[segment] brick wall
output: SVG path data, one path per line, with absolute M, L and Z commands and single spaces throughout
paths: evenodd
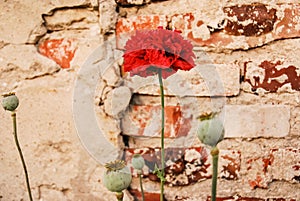
M 180 30 L 183 36 L 192 42 L 196 56 L 196 67 L 188 72 L 179 72 L 164 81 L 166 96 L 166 155 L 167 161 L 165 198 L 169 201 L 179 201 L 210 200 L 211 170 L 211 158 L 208 148 L 199 142 L 195 135 L 200 116 L 213 112 L 221 112 L 225 127 L 225 140 L 219 144 L 220 151 L 218 190 L 218 200 L 255 201 L 300 201 L 300 145 L 299 141 L 300 123 L 300 63 L 299 59 L 300 41 L 300 5 L 298 1 L 250 1 L 234 0 L 230 1 L 168 0 L 118 0 L 96 1 L 90 0 L 54 1 L 33 3 L 29 0 L 22 2 L 5 2 L 0 5 L 0 23 L 1 92 L 15 90 L 20 97 L 19 120 L 21 136 L 32 182 L 33 195 L 36 200 L 113 200 L 114 196 L 103 187 L 101 180 L 104 167 L 87 154 L 86 148 L 94 157 L 101 156 L 96 138 L 90 139 L 92 147 L 82 145 L 82 133 L 77 134 L 79 129 L 76 121 L 76 82 L 87 83 L 87 89 L 79 92 L 90 97 L 97 120 L 93 123 L 99 127 L 111 144 L 123 150 L 124 159 L 129 163 L 133 153 L 140 153 L 147 160 L 143 178 L 147 201 L 159 200 L 159 179 L 152 173 L 155 163 L 159 163 L 160 149 L 160 101 L 157 78 L 130 77 L 122 71 L 122 56 L 125 43 L 136 30 L 155 29 L 159 26 Z M 3 132 L 3 142 L 0 142 L 1 172 L 0 201 L 26 199 L 26 191 L 11 136 Z M 126 193 L 126 200 L 140 199 L 138 179 L 134 177 L 131 187 Z M 1 110 L 1 130 L 8 131 L 10 127 L 9 115 Z M 83 111 L 79 108 L 81 119 L 86 125 L 85 129 L 90 126 L 88 111 Z M 88 81 L 83 71 L 88 65 Z M 102 65 L 107 65 L 103 72 L 97 68 Z M 11 24 L 20 24 L 15 29 Z M 87 131 L 86 136 L 92 134 Z
M 299 62 L 295 53 L 299 50 L 299 14 L 300 8 L 298 3 L 273 3 L 223 2 L 218 4 L 211 2 L 204 6 L 200 3 L 184 1 L 151 2 L 151 5 L 146 2 L 117 1 L 122 12 L 128 14 L 119 16 L 116 25 L 116 36 L 117 48 L 122 50 L 126 42 L 136 30 L 154 29 L 159 26 L 182 31 L 182 35 L 192 42 L 197 59 L 196 68 L 189 72 L 179 72 L 177 76 L 171 77 L 164 82 L 167 94 L 166 123 L 167 150 L 166 155 L 169 165 L 166 170 L 166 200 L 209 200 L 211 171 L 211 160 L 208 149 L 197 141 L 195 134 L 199 117 L 206 113 L 224 111 L 225 140 L 219 144 L 221 148 L 218 195 L 220 200 L 299 200 L 299 151 L 298 134 L 295 130 L 299 100 Z M 127 136 L 128 148 L 125 155 L 128 162 L 134 153 L 140 153 L 144 156 L 147 165 L 144 176 L 148 200 L 159 200 L 158 178 L 151 173 L 155 163 L 159 163 L 160 152 L 158 139 L 160 135 L 160 108 L 156 78 L 141 78 L 124 76 L 124 83 L 134 91 L 134 95 L 122 121 L 123 134 Z M 131 191 L 135 196 L 140 197 L 138 182 L 134 180 Z M 286 188 L 286 194 L 279 190 Z M 132 14 L 134 8 L 137 12 Z

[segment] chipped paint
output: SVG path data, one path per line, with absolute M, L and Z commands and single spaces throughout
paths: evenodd
M 224 11 L 227 15 L 226 20 L 225 30 L 228 34 L 237 36 L 241 35 L 250 36 L 258 36 L 272 31 L 275 23 L 277 19 L 276 13 L 276 9 L 272 8 L 268 9 L 266 5 L 262 4 L 256 4 L 245 5 L 226 7 L 225 6 Z
M 300 169 L 298 168 L 300 165 L 300 149 L 290 148 L 286 148 L 284 149 L 272 149 L 264 156 L 251 158 L 246 162 L 247 166 L 247 175 L 249 184 L 252 189 L 259 188 L 268 188 L 270 183 L 274 180 L 288 181 L 295 183 L 300 182 L 295 179 L 300 176 Z M 283 160 L 284 162 L 284 166 L 282 166 Z
M 294 37 L 299 36 L 300 30 L 300 17 L 299 19 L 300 11 L 300 5 L 290 5 L 288 6 L 282 6 L 280 12 L 278 13 L 282 13 L 278 16 L 280 16 L 280 20 L 276 23 L 276 29 L 275 33 L 277 33 L 278 37 L 286 37 L 288 34 L 290 37 Z
M 235 5 L 223 8 L 224 18 L 217 17 L 207 22 L 207 19 L 203 19 L 203 15 L 197 12 L 191 12 L 182 14 L 142 16 L 126 18 L 121 18 L 117 24 L 117 43 L 119 49 L 123 49 L 125 44 L 124 40 L 134 33 L 134 30 L 152 29 L 161 26 L 171 29 L 176 29 L 181 31 L 183 36 L 191 40 L 194 46 L 202 49 L 222 51 L 228 50 L 243 49 L 245 50 L 253 47 L 257 47 L 271 42 L 280 39 L 292 38 L 300 36 L 300 5 L 282 4 L 268 5 L 259 3 L 249 4 Z M 215 29 L 210 26 L 210 23 L 218 25 Z
M 166 184 L 170 186 L 184 186 L 211 178 L 212 165 L 211 164 L 211 157 L 207 148 L 199 147 L 192 148 L 167 148 L 165 151 L 166 168 L 165 169 Z M 133 154 L 138 153 L 144 157 L 145 161 L 145 166 L 143 170 L 143 175 L 151 180 L 156 182 L 160 180 L 158 178 L 153 172 L 155 165 L 159 167 L 161 166 L 160 155 L 161 153 L 159 148 L 153 148 L 133 149 L 127 148 L 125 154 L 125 158 L 130 168 L 131 166 L 130 162 Z M 220 171 L 220 177 L 230 180 L 238 178 L 241 164 L 240 162 L 241 158 L 240 152 L 238 151 L 221 150 L 220 161 L 220 166 L 222 167 Z
M 137 129 L 136 133 L 132 133 L 126 130 L 124 134 L 134 136 L 139 136 L 158 137 L 160 136 L 161 128 L 160 117 L 161 119 L 161 106 L 141 105 L 134 105 L 131 109 L 129 116 L 131 122 Z M 191 123 L 192 117 L 185 118 L 182 112 L 180 106 L 165 106 L 165 137 L 170 138 L 175 138 L 183 136 L 186 136 L 191 128 Z
M 167 27 L 167 20 L 166 16 L 162 15 L 149 15 L 145 16 L 134 16 L 130 18 L 123 18 L 119 19 L 116 25 L 117 44 L 117 48 L 122 49 L 123 49 L 125 45 L 127 40 L 129 39 L 131 35 L 135 34 L 136 29 L 137 30 L 141 30 L 158 29 L 156 28 L 160 26 L 163 27 Z
M 39 44 L 39 45 L 38 49 L 41 54 L 53 60 L 63 68 L 70 68 L 70 64 L 73 58 L 77 48 L 75 44 L 74 45 L 74 40 L 70 39 L 48 39 L 50 40 L 46 40 Z
M 251 62 L 244 62 L 244 70 L 245 76 L 244 81 L 250 84 L 252 88 L 252 91 L 256 91 L 257 89 L 261 88 L 269 92 L 276 92 L 285 85 L 289 85 L 292 90 L 300 91 L 300 77 L 298 74 L 299 69 L 293 65 L 285 66 L 283 62 L 279 60 L 275 62 L 265 60 L 256 66 Z
M 226 197 L 217 197 L 216 201 L 296 201 L 296 199 L 289 199 L 287 198 L 288 199 L 282 198 L 275 198 L 267 199 L 269 198 L 264 199 L 266 198 L 249 197 L 244 197 L 237 195 L 236 196 Z M 210 196 L 205 200 L 207 201 L 211 201 L 211 197 Z
M 229 180 L 235 180 L 239 178 L 240 167 L 241 165 L 241 160 L 236 160 L 241 158 L 241 152 L 239 151 L 231 151 L 230 153 L 226 154 L 226 152 L 221 155 L 221 156 L 225 161 L 226 159 L 226 164 L 219 164 L 222 165 L 222 170 L 220 174 L 220 177 L 226 178 Z

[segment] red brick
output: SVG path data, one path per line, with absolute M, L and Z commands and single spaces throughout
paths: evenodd
M 161 129 L 161 106 L 139 105 L 135 105 L 131 107 L 131 111 L 127 117 L 123 121 L 123 133 L 127 135 L 136 136 L 141 136 L 160 137 Z M 180 106 L 165 106 L 165 137 L 170 138 L 178 137 L 187 135 L 191 127 L 191 118 L 187 118 L 183 117 L 182 112 Z
M 158 193 L 144 192 L 144 199 L 145 197 L 144 201 L 160 201 L 160 194 Z M 135 199 L 135 200 L 139 201 L 142 200 L 142 194 L 139 190 L 133 189 L 130 190 L 131 195 L 133 195 Z
M 216 200 L 219 201 L 233 201 L 231 200 L 238 201 L 265 201 L 264 199 L 251 197 L 217 197 Z M 211 197 L 209 196 L 206 201 L 211 201 Z
M 117 47 L 117 48 L 122 49 L 123 49 L 127 41 L 130 37 L 130 36 L 134 34 L 136 30 L 151 30 L 156 29 L 160 26 L 165 27 L 167 26 L 167 23 L 166 16 L 162 15 L 148 15 L 146 16 L 136 16 L 128 18 L 122 18 L 118 20 L 116 27 Z
M 218 197 L 217 196 L 216 201 L 296 201 L 296 199 L 290 198 L 265 198 L 251 197 L 233 196 L 235 197 L 229 196 L 231 197 Z M 160 199 L 160 195 L 159 193 L 145 192 L 144 191 L 145 201 L 159 201 Z M 137 201 L 138 201 L 142 200 L 142 196 L 141 192 L 137 189 L 132 189 L 130 190 L 131 196 L 132 194 Z M 181 198 L 178 200 L 190 200 L 189 197 L 192 200 L 196 200 L 192 196 L 186 197 L 182 199 Z M 208 196 L 206 200 L 207 201 L 211 201 L 211 196 Z M 177 200 L 179 199 L 175 199 Z
M 41 54 L 53 60 L 59 65 L 63 68 L 69 68 L 70 66 L 70 62 L 71 62 L 73 58 L 77 48 L 74 44 L 74 40 L 70 39 L 48 39 L 50 40 L 46 40 L 39 44 L 39 45 L 38 49 Z
M 216 201 L 296 201 L 296 199 L 292 199 L 278 198 L 264 198 L 248 197 L 244 197 L 237 196 L 233 197 L 217 197 Z M 211 197 L 209 197 L 208 196 L 207 201 L 210 201 L 211 199 Z
M 259 63 L 250 61 L 244 63 L 244 82 L 249 83 L 250 87 L 245 86 L 245 90 L 255 92 L 259 89 L 262 89 L 268 92 L 276 92 L 279 90 L 283 91 L 287 91 L 291 90 L 300 91 L 300 76 L 298 72 L 300 68 L 292 65 L 285 65 L 284 61 L 278 60 L 274 62 L 266 60 Z
M 195 147 L 191 148 L 167 148 L 165 151 L 165 160 L 167 161 L 165 171 L 166 177 L 166 184 L 173 186 L 184 186 L 200 181 L 211 178 L 211 171 L 212 167 L 211 160 L 212 160 L 208 149 L 203 147 Z M 132 156 L 135 154 L 140 154 L 144 157 L 146 166 L 144 167 L 143 172 L 144 176 L 149 178 L 152 181 L 159 181 L 156 175 L 152 173 L 156 164 L 159 168 L 161 166 L 160 155 L 160 148 L 141 148 L 139 149 L 126 149 L 125 154 L 125 159 L 132 170 L 131 163 Z M 219 163 L 220 171 L 219 176 L 225 179 L 237 179 L 239 176 L 241 157 L 240 152 L 236 151 L 228 150 L 221 150 Z
M 274 149 L 270 150 L 268 154 L 264 156 L 260 157 L 252 158 L 247 161 L 247 174 L 248 182 L 251 188 L 268 188 L 268 185 L 274 180 L 288 181 L 290 182 L 299 183 L 300 181 L 297 179 L 300 175 L 300 149 L 290 148 L 283 149 Z

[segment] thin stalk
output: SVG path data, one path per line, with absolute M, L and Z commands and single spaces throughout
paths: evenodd
M 29 180 L 29 178 L 25 161 L 18 139 L 17 132 L 17 126 L 16 113 L 14 110 L 11 115 L 12 117 L 13 122 L 14 138 L 16 146 L 20 156 L 23 168 L 25 175 L 27 189 L 30 201 L 33 201 L 31 191 Z
M 160 201 L 163 201 L 164 199 L 164 182 L 165 182 L 164 178 L 165 174 L 164 175 L 165 163 L 165 157 L 164 140 L 164 131 L 165 121 L 164 104 L 164 91 L 162 77 L 161 69 L 158 73 L 159 82 L 160 86 L 161 104 L 161 170 L 162 176 L 160 184 L 161 192 L 160 197 Z
M 122 193 L 124 192 L 116 192 L 116 195 L 117 201 L 123 201 L 124 194 Z
M 219 153 L 219 149 L 217 147 L 213 147 L 211 151 L 211 153 L 213 161 L 213 169 L 212 184 L 211 201 L 216 201 L 217 188 L 217 184 L 218 168 L 218 163 Z
M 139 173 L 139 175 L 140 186 L 142 197 L 142 201 L 144 201 L 145 200 L 144 195 L 144 193 L 142 181 L 142 174 Z

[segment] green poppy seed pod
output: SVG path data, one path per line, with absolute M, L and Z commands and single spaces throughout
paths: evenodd
M 5 110 L 13 111 L 17 108 L 19 104 L 19 100 L 17 96 L 16 97 L 15 93 L 7 93 L 9 94 L 4 94 L 3 97 L 2 101 L 2 105 Z
M 216 118 L 211 118 L 213 119 L 208 119 L 201 121 L 199 127 L 198 126 L 197 136 L 200 141 L 204 144 L 214 147 L 221 141 L 224 139 L 224 129 L 223 124 L 220 119 Z
M 135 169 L 140 170 L 142 170 L 145 164 L 145 161 L 143 157 L 139 154 L 135 154 L 132 159 L 132 165 Z
M 104 185 L 109 191 L 114 192 L 122 192 L 124 189 L 128 188 L 131 182 L 132 178 L 132 176 L 129 168 L 126 166 L 124 161 L 117 160 L 115 161 L 114 161 L 105 165 L 106 169 L 107 169 L 103 177 L 103 183 Z

